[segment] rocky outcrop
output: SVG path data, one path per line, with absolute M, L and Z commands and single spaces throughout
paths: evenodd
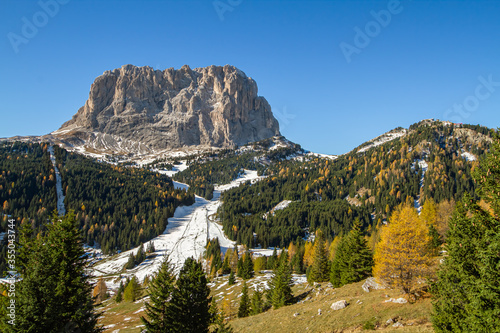
M 86 145 L 98 150 L 114 150 L 120 148 L 143 150 L 158 150 L 191 146 L 214 147 L 232 147 L 269 138 L 279 134 L 279 126 L 266 99 L 257 95 L 257 83 L 233 66 L 211 66 L 192 70 L 186 65 L 177 70 L 170 68 L 163 71 L 155 70 L 150 67 L 138 67 L 131 65 L 126 65 L 112 71 L 107 71 L 96 79 L 91 87 L 88 100 L 69 121 L 63 124 L 53 135 L 68 142 L 85 142 Z
M 385 289 L 385 287 L 377 282 L 375 278 L 373 277 L 368 277 L 364 283 L 363 282 L 362 289 L 366 292 L 370 292 L 370 290 L 376 290 Z

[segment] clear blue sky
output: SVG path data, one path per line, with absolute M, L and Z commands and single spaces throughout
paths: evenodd
M 45 134 L 55 130 L 85 103 L 92 81 L 105 71 L 127 64 L 146 65 L 161 69 L 187 64 L 193 68 L 211 65 L 235 65 L 257 81 L 259 93 L 269 101 L 286 137 L 312 151 L 333 154 L 345 153 L 363 142 L 398 126 L 406 127 L 422 119 L 433 118 L 496 127 L 500 126 L 500 1 L 399 1 L 329 1 L 214 0 L 194 1 L 116 1 L 40 0 L 46 9 L 38 1 L 0 0 L 0 137 Z M 54 7 L 53 1 L 60 1 L 59 9 Z M 373 13 L 381 13 L 377 23 Z M 38 31 L 28 29 L 33 24 Z

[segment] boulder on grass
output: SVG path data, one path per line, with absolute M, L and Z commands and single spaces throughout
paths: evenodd
M 347 301 L 343 300 L 342 300 L 332 303 L 331 308 L 333 310 L 339 310 L 344 308 L 348 305 Z

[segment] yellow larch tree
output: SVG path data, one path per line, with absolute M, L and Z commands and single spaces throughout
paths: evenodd
M 412 295 L 418 282 L 427 276 L 431 263 L 428 246 L 430 240 L 428 229 L 424 220 L 419 218 L 418 213 L 409 201 L 398 207 L 389 220 L 389 224 L 383 227 L 381 231 L 380 240 L 375 249 L 373 275 L 381 282 L 393 288 L 401 288 L 405 294 Z
M 303 260 L 306 267 L 311 265 L 313 260 L 312 260 L 314 248 L 313 250 L 313 243 L 308 241 L 308 242 L 305 243 L 305 250 Z
M 100 277 L 98 281 L 93 290 L 92 296 L 95 298 L 95 302 L 97 303 L 101 303 L 102 302 L 106 299 L 107 295 L 107 287 L 102 277 Z
M 422 207 L 422 212 L 421 210 L 420 218 L 426 223 L 427 227 L 430 227 L 431 225 L 436 226 L 437 216 L 437 206 L 432 198 L 427 198 L 425 202 Z

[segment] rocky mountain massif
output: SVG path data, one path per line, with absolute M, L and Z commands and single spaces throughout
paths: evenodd
M 60 129 L 50 134 L 52 139 L 64 143 L 68 146 L 81 146 L 88 150 L 110 153 L 154 153 L 162 150 L 195 146 L 199 148 L 210 147 L 228 148 L 269 138 L 279 134 L 279 126 L 266 99 L 257 95 L 258 91 L 256 82 L 234 66 L 214 66 L 192 69 L 186 65 L 177 70 L 170 68 L 162 71 L 147 67 L 139 67 L 124 64 L 121 68 L 106 72 L 95 80 L 91 87 L 88 100 L 69 121 L 63 124 Z

